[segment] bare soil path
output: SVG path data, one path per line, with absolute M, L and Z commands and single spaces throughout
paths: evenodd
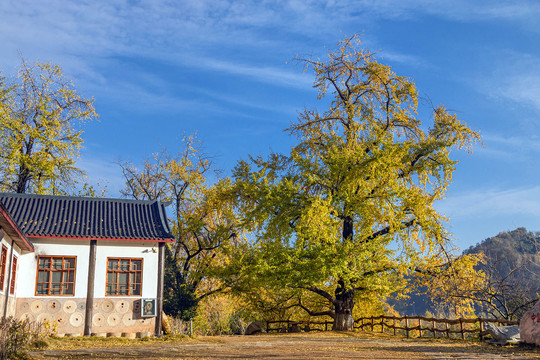
M 540 349 L 525 349 L 521 347 L 498 347 L 492 345 L 461 341 L 414 339 L 409 340 L 398 337 L 381 336 L 363 333 L 311 333 L 307 334 L 289 334 L 246 336 L 204 337 L 179 341 L 171 341 L 146 343 L 141 341 L 126 342 L 120 346 L 91 348 L 81 342 L 82 348 L 74 348 L 68 344 L 67 349 L 49 349 L 32 352 L 31 356 L 36 359 L 155 359 L 270 359 L 274 360 L 295 359 L 398 359 L 465 360 L 540 359 Z

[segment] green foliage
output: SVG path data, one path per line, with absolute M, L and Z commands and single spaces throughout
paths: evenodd
M 32 322 L 28 320 L 18 321 L 10 317 L 4 319 L 0 319 L 0 359 L 5 359 L 24 358 L 25 351 L 31 346 L 35 348 L 42 348 L 47 346 L 45 339 L 50 336 L 54 335 L 55 327 L 48 323 L 43 324 Z
M 28 64 L 23 58 L 17 79 L 11 82 L 1 79 L 0 85 L 0 190 L 20 193 L 63 194 L 70 188 L 74 188 L 78 179 L 84 173 L 74 165 L 82 144 L 82 130 L 78 127 L 83 122 L 97 117 L 93 105 L 93 100 L 82 98 L 72 85 L 71 81 L 64 76 L 60 67 L 49 63 Z
M 239 298 L 228 294 L 217 294 L 202 300 L 197 310 L 196 315 L 193 320 L 194 334 L 207 335 L 243 334 L 249 322 L 255 320 L 253 315 Z
M 140 170 L 128 162 L 119 164 L 122 168 L 127 185 L 123 191 L 125 196 L 137 199 L 158 200 L 171 203 L 173 216 L 169 219 L 176 242 L 168 245 L 165 262 L 165 279 L 164 308 L 167 314 L 187 320 L 194 315 L 195 308 L 199 301 L 205 297 L 228 288 L 228 281 L 215 281 L 217 273 L 222 271 L 228 261 L 228 252 L 241 242 L 236 232 L 237 222 L 231 202 L 221 195 L 224 191 L 223 187 L 229 186 L 225 181 L 212 186 L 207 184 L 207 177 L 216 173 L 210 160 L 202 151 L 201 144 L 192 135 L 183 139 L 183 150 L 172 156 L 165 150 L 148 158 Z
M 312 311 L 304 304 L 297 304 L 311 314 L 332 316 L 336 321 L 346 313 L 349 328 L 354 296 L 382 297 L 398 289 L 403 282 L 403 275 L 419 264 L 430 264 L 424 259 L 441 257 L 449 236 L 444 227 L 445 218 L 434 209 L 433 202 L 444 197 L 457 162 L 449 157 L 453 148 L 469 148 L 479 136 L 442 107 L 434 108 L 431 129 L 417 118 L 418 95 L 415 86 L 410 79 L 394 74 L 390 67 L 379 63 L 369 51 L 361 48 L 358 37 L 350 37 L 340 43 L 338 49 L 330 52 L 326 62 L 310 59 L 297 59 L 315 71 L 316 78 L 314 86 L 319 92 L 319 99 L 330 105 L 326 111 L 304 110 L 287 131 L 299 140 L 289 154 L 272 154 L 267 160 L 257 156 L 240 162 L 234 172 L 235 192 L 239 209 L 244 214 L 244 225 L 255 237 L 252 256 L 245 267 L 245 280 L 274 289 L 289 289 L 297 300 L 309 292 L 323 297 L 327 303 L 327 311 Z

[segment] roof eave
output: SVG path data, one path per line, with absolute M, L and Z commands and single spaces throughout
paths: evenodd
M 6 232 L 22 250 L 34 252 L 34 246 L 25 235 L 24 235 L 10 215 L 0 202 L 0 224 Z
M 79 236 L 57 235 L 37 234 L 28 235 L 29 238 L 40 239 L 59 239 L 82 240 L 92 240 L 115 241 L 122 241 L 145 242 L 173 242 L 177 241 L 173 238 L 131 238 L 109 237 L 85 236 Z

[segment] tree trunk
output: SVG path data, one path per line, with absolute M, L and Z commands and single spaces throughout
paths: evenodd
M 30 170 L 24 165 L 22 165 L 17 175 L 16 187 L 15 192 L 18 193 L 26 193 L 27 187 L 29 181 L 30 175 Z
M 333 327 L 333 331 L 349 331 L 354 330 L 354 320 L 352 315 L 354 304 L 354 290 L 345 290 L 343 281 L 338 281 L 338 286 L 335 293 L 336 295 L 334 305 L 335 315 Z

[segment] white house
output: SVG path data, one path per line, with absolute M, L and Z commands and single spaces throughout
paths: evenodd
M 103 334 L 116 335 L 161 333 L 161 317 L 163 286 L 164 248 L 166 242 L 174 241 L 167 220 L 164 204 L 158 201 L 148 201 L 0 193 L 0 230 L 1 246 L 0 269 L 0 315 L 39 321 L 56 322 L 58 334 L 79 335 Z

